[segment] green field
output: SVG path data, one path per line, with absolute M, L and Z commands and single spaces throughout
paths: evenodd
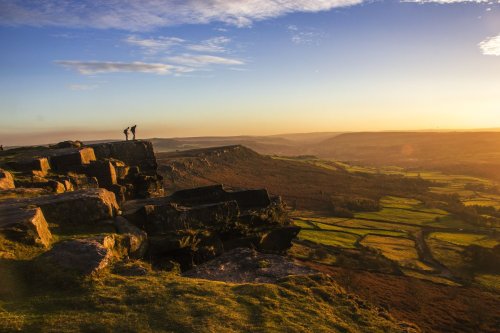
M 403 267 L 427 271 L 432 271 L 432 268 L 426 265 L 420 261 L 415 246 L 415 242 L 412 240 L 399 237 L 391 237 L 375 235 L 367 235 L 361 242 L 362 245 L 379 251 L 387 258 L 396 262 Z
M 456 245 L 460 246 L 477 245 L 488 248 L 492 248 L 500 243 L 500 239 L 495 239 L 491 237 L 486 235 L 476 234 L 452 233 L 448 233 L 434 232 L 428 238 L 435 239 Z
M 436 208 L 410 197 L 384 196 L 379 201 L 381 210 L 372 212 L 356 212 L 353 218 L 341 218 L 315 214 L 314 212 L 294 212 L 294 222 L 303 228 L 299 235 L 300 239 L 307 240 L 315 243 L 338 248 L 351 249 L 369 248 L 377 251 L 386 258 L 398 264 L 406 275 L 445 284 L 457 284 L 450 278 L 450 272 L 443 271 L 441 276 L 435 273 L 445 267 L 462 279 L 468 267 L 461 254 L 467 245 L 476 245 L 487 248 L 492 248 L 500 243 L 499 238 L 484 232 L 477 233 L 477 226 L 463 221 L 445 210 Z M 493 181 L 483 178 L 465 175 L 457 175 L 434 171 L 410 171 L 397 166 L 379 167 L 362 166 L 331 160 L 323 160 L 315 158 L 284 158 L 331 170 L 343 170 L 354 173 L 393 175 L 423 179 L 434 183 L 429 188 L 430 194 L 456 195 L 465 206 L 487 206 L 500 209 L 500 193 L 496 188 L 497 184 Z M 433 260 L 444 266 L 431 267 L 423 263 L 416 250 L 415 237 L 427 228 L 441 228 L 444 232 L 431 232 L 423 242 L 427 244 L 431 256 L 428 260 Z M 500 279 L 497 275 L 478 274 L 474 279 L 476 283 L 491 289 L 498 289 Z

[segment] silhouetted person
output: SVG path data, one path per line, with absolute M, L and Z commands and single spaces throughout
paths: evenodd
M 123 132 L 126 138 L 126 141 L 128 141 L 129 129 L 129 127 L 127 127 Z
M 133 136 L 133 140 L 137 139 L 136 138 L 136 125 L 135 125 L 130 128 L 131 130 L 131 132 Z
M 3 149 L 3 145 L 0 145 L 0 151 L 1 151 L 5 150 Z

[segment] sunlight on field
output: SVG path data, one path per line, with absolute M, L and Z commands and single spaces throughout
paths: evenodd
M 443 233 L 437 232 L 431 234 L 429 238 L 436 239 L 456 245 L 463 246 L 473 245 L 478 245 L 483 247 L 492 248 L 499 244 L 500 242 L 498 239 L 494 239 L 490 237 L 485 235 L 475 234 L 453 233 Z
M 406 234 L 410 232 L 415 232 L 421 229 L 417 226 L 413 226 L 402 224 L 376 221 L 355 219 L 350 219 L 338 223 L 337 225 L 340 226 L 355 228 L 364 228 L 377 231 L 380 230 L 386 230 L 404 233 Z
M 457 272 L 462 270 L 465 268 L 466 264 L 462 255 L 463 247 L 450 243 L 434 238 L 430 238 L 426 241 L 431 251 L 434 258 L 451 270 Z
M 498 275 L 483 274 L 481 275 L 477 275 L 475 278 L 476 281 L 482 285 L 486 287 L 495 291 L 500 292 L 500 276 Z
M 337 231 L 355 234 L 361 236 L 369 234 L 381 235 L 396 236 L 406 236 L 406 232 L 402 231 L 397 231 L 384 229 L 364 228 L 360 228 L 358 227 L 352 228 L 335 225 L 325 224 L 327 223 L 316 222 L 312 219 L 308 220 L 295 220 L 294 223 L 304 229 L 301 230 L 309 230 L 309 229 L 331 231 Z
M 408 269 L 402 269 L 403 273 L 407 276 L 429 281 L 436 283 L 452 286 L 459 286 L 459 284 L 452 281 L 448 279 L 437 276 L 434 275 L 421 273 L 417 271 Z
M 358 236 L 352 234 L 341 232 L 331 231 L 327 232 L 319 230 L 302 230 L 299 234 L 299 239 L 308 240 L 320 244 L 337 247 L 346 248 L 355 248 L 355 244 L 358 239 Z
M 430 224 L 436 222 L 436 217 L 442 217 L 446 215 L 439 213 L 425 211 L 409 210 L 397 208 L 383 208 L 377 212 L 364 212 L 355 214 L 356 218 L 360 218 L 372 220 L 381 220 L 386 222 L 401 223 L 406 223 L 418 225 L 423 225 Z
M 378 250 L 386 257 L 391 260 L 398 262 L 401 266 L 411 268 L 426 270 L 432 270 L 432 268 L 419 261 L 417 252 L 415 248 L 415 244 L 413 240 L 396 237 L 388 237 L 373 235 L 368 235 L 361 241 L 361 245 Z

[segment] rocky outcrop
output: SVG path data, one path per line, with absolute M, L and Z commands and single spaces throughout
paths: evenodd
M 244 248 L 236 248 L 225 253 L 213 260 L 200 265 L 184 273 L 183 275 L 189 277 L 228 282 L 239 283 L 271 283 L 290 275 L 303 275 L 317 273 L 311 269 L 300 265 L 298 263 L 280 255 L 268 254 L 262 254 L 252 249 Z
M 28 198 L 6 199 L 0 203 L 0 207 L 7 205 L 23 212 L 32 209 L 38 212 L 55 231 L 70 232 L 74 229 L 94 234 L 95 230 L 106 235 L 97 238 L 68 241 L 56 245 L 44 258 L 62 267 L 73 258 L 76 262 L 90 259 L 91 265 L 76 270 L 85 275 L 97 271 L 110 260 L 108 252 L 115 258 L 128 257 L 134 259 L 147 257 L 157 267 L 180 267 L 185 270 L 214 258 L 231 249 L 243 246 L 265 252 L 284 253 L 290 246 L 299 229 L 290 225 L 284 206 L 279 197 L 270 196 L 265 189 L 242 190 L 238 189 L 227 189 L 219 185 L 183 190 L 166 197 L 162 196 L 163 190 L 162 177 L 157 174 L 157 166 L 152 144 L 146 141 L 124 141 L 85 145 L 79 142 L 68 141 L 49 147 L 31 147 L 9 151 L 3 161 L 8 160 L 21 171 L 16 184 L 23 188 L 43 188 L 59 194 Z M 16 236 L 11 229 L 5 228 L 12 239 L 28 239 L 48 245 L 48 238 L 39 229 L 27 228 Z M 86 249 L 90 252 L 88 257 L 82 252 Z
M 237 247 L 249 247 L 269 252 L 281 253 L 286 251 L 291 245 L 291 241 L 297 234 L 300 228 L 291 226 L 283 205 L 278 197 L 270 197 L 266 190 L 227 190 L 221 185 L 179 191 L 168 197 L 140 200 L 128 203 L 125 207 L 125 217 L 148 234 L 149 244 L 149 255 L 154 261 L 168 259 L 178 262 L 183 270 L 189 269 L 194 265 L 212 259 L 227 250 Z
M 37 207 L 31 208 L 20 207 L 19 205 L 11 204 L 0 205 L 0 234 L 11 241 L 15 241 L 31 245 L 40 245 L 45 247 L 49 246 L 52 239 L 52 235 L 50 231 L 41 209 Z
M 14 189 L 15 187 L 14 179 L 11 173 L 2 169 L 0 169 L 0 190 L 5 190 Z
M 17 183 L 18 187 L 33 188 L 47 188 L 56 193 L 67 191 L 100 187 L 105 188 L 115 193 L 119 203 L 136 198 L 146 198 L 163 194 L 163 186 L 162 177 L 157 174 L 157 166 L 152 144 L 147 141 L 124 141 L 95 144 L 87 146 L 78 141 L 67 141 L 47 147 L 24 147 L 1 152 L 0 164 L 8 169 L 20 172 L 21 176 Z

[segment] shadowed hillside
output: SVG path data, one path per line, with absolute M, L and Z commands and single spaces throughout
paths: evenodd
M 278 159 L 261 155 L 243 146 L 227 146 L 225 147 L 211 148 L 158 154 L 159 171 L 164 177 L 166 191 L 174 191 L 180 189 L 209 184 L 222 183 L 229 186 L 254 188 L 265 187 L 273 194 L 281 195 L 290 206 L 297 209 L 327 210 L 331 209 L 331 198 L 338 195 L 359 196 L 378 200 L 381 188 L 386 193 L 397 195 L 404 193 L 416 193 L 426 190 L 426 182 L 418 179 L 406 179 L 400 176 L 374 175 L 369 176 L 352 174 L 346 171 L 339 165 L 332 163 L 328 168 L 315 166 L 297 161 Z

